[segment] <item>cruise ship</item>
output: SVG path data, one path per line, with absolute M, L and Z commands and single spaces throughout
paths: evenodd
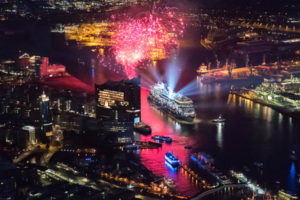
M 174 168 L 179 167 L 181 163 L 180 162 L 177 157 L 174 156 L 171 152 L 167 152 L 165 155 L 165 159 L 166 163 L 167 164 Z
M 181 94 L 173 92 L 173 90 L 165 84 L 163 83 L 158 83 L 151 87 L 149 96 L 148 97 L 149 102 L 153 104 L 161 110 L 170 114 L 176 118 L 177 119 L 186 121 L 190 122 L 194 120 L 195 116 L 195 111 L 194 107 L 193 102 L 190 98 L 183 96 Z
M 283 80 L 266 80 L 259 86 L 252 90 L 243 89 L 233 90 L 232 93 L 236 94 L 243 97 L 274 108 L 286 113 L 295 114 L 300 112 L 300 79 L 292 76 L 290 78 Z

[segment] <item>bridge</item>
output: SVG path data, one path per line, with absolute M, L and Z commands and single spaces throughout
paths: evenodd
M 25 160 L 27 160 L 31 158 L 36 155 L 37 156 L 38 154 L 39 158 L 39 164 L 42 166 L 46 166 L 52 157 L 59 148 L 59 147 L 50 146 L 48 149 L 45 144 L 36 144 L 29 147 L 28 147 L 27 151 L 22 152 L 22 153 L 15 158 L 13 159 L 13 163 L 16 164 L 17 164 Z
M 227 185 L 224 185 L 217 188 L 212 189 L 204 192 L 190 199 L 193 200 L 199 200 L 210 195 L 221 191 L 224 190 L 232 188 L 244 188 L 249 187 L 245 184 L 231 184 Z

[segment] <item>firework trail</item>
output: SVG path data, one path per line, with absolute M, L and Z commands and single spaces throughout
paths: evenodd
M 178 16 L 174 9 L 167 8 L 161 9 L 154 8 L 154 11 L 150 12 L 144 12 L 133 17 L 126 15 L 121 15 L 121 20 L 116 21 L 116 30 L 114 35 L 112 38 L 114 46 L 113 47 L 113 52 L 117 63 L 121 64 L 129 79 L 136 76 L 136 67 L 142 62 L 148 59 L 155 59 L 157 56 L 157 51 L 167 56 L 173 51 L 171 50 L 178 48 L 179 44 L 179 38 L 183 35 L 184 26 L 183 19 Z

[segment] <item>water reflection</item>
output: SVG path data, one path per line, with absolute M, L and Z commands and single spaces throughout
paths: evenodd
M 221 150 L 223 147 L 223 133 L 224 125 L 223 123 L 219 123 L 215 126 L 217 126 L 217 135 L 216 139 L 217 141 L 217 145 Z
M 274 117 L 275 111 L 271 108 L 267 106 L 261 106 L 261 105 L 250 100 L 233 94 L 229 94 L 227 101 L 227 104 L 232 107 L 238 106 L 248 114 L 254 115 L 256 119 L 257 118 L 263 118 L 261 119 L 268 121 L 266 122 L 271 122 Z M 236 98 L 238 98 L 238 103 L 236 102 Z M 280 116 L 277 117 L 280 119 Z M 282 117 L 281 115 L 281 119 L 282 121 Z M 276 113 L 279 114 L 281 113 Z
M 174 141 L 170 144 L 163 144 L 162 148 L 156 149 L 145 149 L 140 151 L 141 159 L 142 163 L 150 170 L 155 174 L 164 176 L 171 179 L 175 182 L 176 188 L 180 193 L 187 195 L 192 195 L 196 194 L 199 190 L 198 186 L 194 183 L 190 181 L 190 177 L 182 172 L 171 169 L 165 165 L 165 154 L 169 151 L 173 153 L 183 164 L 188 164 L 190 152 L 190 150 L 184 148 L 185 145 L 195 146 L 195 141 L 185 135 L 186 131 L 182 129 L 181 125 L 172 120 L 156 109 L 151 107 L 150 106 L 147 100 L 147 95 L 150 93 L 144 89 L 141 90 L 142 119 L 145 123 L 149 124 L 152 128 L 152 135 L 170 136 Z M 145 136 L 141 135 L 141 140 L 147 141 L 152 140 L 150 136 Z
M 288 185 L 287 187 L 289 191 L 295 192 L 297 189 L 297 182 L 296 169 L 295 164 L 296 163 L 292 162 L 289 173 L 288 180 Z
M 292 117 L 289 117 L 289 132 L 290 134 L 293 130 L 293 124 Z

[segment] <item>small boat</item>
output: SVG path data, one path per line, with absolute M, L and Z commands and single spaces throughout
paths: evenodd
M 180 166 L 180 162 L 177 157 L 174 156 L 171 152 L 167 152 L 165 155 L 165 160 L 166 164 L 167 164 L 172 167 L 175 168 L 179 167 Z
M 212 120 L 212 122 L 217 123 L 223 123 L 227 120 L 223 118 L 221 114 L 220 114 L 218 118 Z
M 134 130 L 138 132 L 146 135 L 150 135 L 152 130 L 151 127 L 143 122 L 137 122 L 139 123 L 135 123 L 134 126 Z
M 183 147 L 186 149 L 192 149 L 192 146 L 187 145 Z
M 139 146 L 138 145 L 130 144 L 131 145 L 126 145 L 123 147 L 125 151 L 126 150 L 138 150 L 139 148 Z
M 290 159 L 294 161 L 298 160 L 297 159 L 297 156 L 295 150 L 292 150 L 290 155 Z
M 208 68 L 207 70 L 208 67 L 203 63 L 202 63 L 197 70 L 198 75 L 201 76 L 207 73 L 208 73 Z
M 153 138 L 151 139 L 161 141 L 163 142 L 170 143 L 172 142 L 172 138 L 163 136 L 155 135 L 151 137 Z

